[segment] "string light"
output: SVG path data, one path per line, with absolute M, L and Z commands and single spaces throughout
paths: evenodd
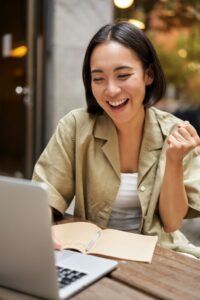
M 128 22 L 132 24 L 141 29 L 145 29 L 145 24 L 141 21 L 134 19 L 129 19 Z
M 22 57 L 26 55 L 27 51 L 28 50 L 26 46 L 20 46 L 16 48 L 15 48 L 10 51 L 10 56 L 13 57 Z
M 134 0 L 114 0 L 115 7 L 116 5 L 118 8 L 125 9 L 129 7 L 133 4 Z

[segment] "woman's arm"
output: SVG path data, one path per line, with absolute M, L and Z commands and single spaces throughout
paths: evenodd
M 162 221 L 163 227 L 166 232 L 172 232 L 180 228 L 182 223 L 183 219 L 187 213 L 188 209 L 188 200 L 184 185 L 184 180 L 183 159 L 192 149 L 196 148 L 196 152 L 199 152 L 200 139 L 194 127 L 187 122 L 183 122 L 185 123 L 180 124 L 177 129 L 169 136 L 167 141 L 168 145 L 166 152 L 166 164 L 164 176 L 163 181 L 161 188 L 159 204 L 159 213 Z

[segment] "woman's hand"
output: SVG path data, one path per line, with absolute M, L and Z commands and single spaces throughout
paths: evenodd
M 178 125 L 178 127 L 175 131 L 170 134 L 167 140 L 168 146 L 166 154 L 168 159 L 175 162 L 175 161 L 179 162 L 183 160 L 184 156 L 189 153 L 193 148 L 199 156 L 200 154 L 200 138 L 197 133 L 194 127 L 187 121 L 184 122 Z
M 53 244 L 54 250 L 61 250 L 61 245 L 53 236 Z

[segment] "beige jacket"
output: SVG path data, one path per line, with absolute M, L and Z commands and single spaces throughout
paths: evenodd
M 36 164 L 33 176 L 33 180 L 47 182 L 49 189 L 49 204 L 63 214 L 75 195 L 76 199 L 75 210 L 75 215 L 89 220 L 104 228 L 107 224 L 120 184 L 120 165 L 118 141 L 116 129 L 112 121 L 106 114 L 93 116 L 87 113 L 85 109 L 79 109 L 71 112 L 61 119 L 52 138 Z M 164 232 L 159 218 L 158 209 L 158 203 L 160 188 L 165 166 L 165 139 L 180 120 L 169 113 L 163 112 L 155 108 L 146 109 L 144 135 L 142 143 L 139 164 L 138 187 L 138 193 L 142 209 L 142 219 L 140 228 L 141 234 L 158 235 L 158 241 L 161 246 L 189 253 L 200 257 L 200 248 L 189 246 L 187 240 L 180 231 L 169 233 Z M 185 185 L 189 202 L 188 218 L 200 216 L 200 158 L 193 150 L 184 160 L 184 175 Z

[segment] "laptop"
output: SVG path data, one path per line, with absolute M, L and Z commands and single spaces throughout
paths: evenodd
M 0 286 L 2 286 L 49 300 L 66 299 L 87 286 L 117 267 L 118 263 L 113 260 L 83 254 L 69 250 L 55 251 L 54 252 L 51 233 L 51 223 L 48 208 L 47 189 L 45 184 L 34 183 L 29 180 L 0 176 Z

